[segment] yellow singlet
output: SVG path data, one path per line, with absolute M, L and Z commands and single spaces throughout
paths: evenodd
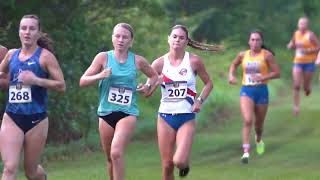
M 310 37 L 311 33 L 312 32 L 308 31 L 302 34 L 299 30 L 295 32 L 294 36 L 294 40 L 296 45 L 299 44 L 303 47 L 299 48 L 297 48 L 295 52 L 294 63 L 303 63 L 301 64 L 313 63 L 315 60 L 317 56 L 317 52 L 309 53 L 307 54 L 302 51 L 311 48 L 316 48 L 317 46 L 310 41 Z
M 242 61 L 243 74 L 242 83 L 243 85 L 248 86 L 263 84 L 267 84 L 267 80 L 263 81 L 253 81 L 252 78 L 253 76 L 260 75 L 264 76 L 264 75 L 268 74 L 269 70 L 269 68 L 266 62 L 266 57 L 265 59 L 266 54 L 266 50 L 262 49 L 260 53 L 254 57 L 250 55 L 250 50 L 248 50 L 246 51 Z

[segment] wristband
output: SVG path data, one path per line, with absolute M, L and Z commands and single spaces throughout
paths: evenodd
M 145 87 L 146 85 L 149 91 L 151 88 L 151 84 L 149 83 L 145 84 Z
M 200 95 L 197 99 L 197 101 L 199 101 L 201 105 L 204 101 L 201 97 Z

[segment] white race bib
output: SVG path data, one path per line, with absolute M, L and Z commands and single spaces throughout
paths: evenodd
M 260 81 L 254 81 L 253 78 L 255 76 L 261 76 L 261 74 L 260 73 L 256 73 L 254 74 L 245 74 L 245 84 L 248 85 L 257 85 L 263 83 Z
M 9 103 L 28 103 L 32 102 L 32 100 L 31 87 L 29 86 L 19 84 L 17 85 L 11 85 L 9 88 Z
M 187 82 L 185 81 L 177 81 L 175 82 L 165 83 L 166 97 L 166 98 L 171 99 L 182 99 L 186 98 L 187 94 Z
M 299 49 L 296 49 L 295 54 L 296 57 L 302 57 L 306 55 L 303 51 L 304 50 Z
M 127 106 L 130 106 L 131 104 L 132 98 L 132 94 L 133 94 L 132 90 L 127 88 L 121 87 L 110 87 L 108 97 L 108 102 L 115 104 Z

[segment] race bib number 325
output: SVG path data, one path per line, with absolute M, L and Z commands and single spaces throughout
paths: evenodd
M 9 103 L 28 103 L 32 102 L 31 86 L 19 85 L 13 85 L 9 87 Z
M 133 93 L 131 89 L 120 87 L 110 87 L 109 93 L 108 96 L 108 102 L 115 104 L 129 106 L 131 105 L 132 95 Z

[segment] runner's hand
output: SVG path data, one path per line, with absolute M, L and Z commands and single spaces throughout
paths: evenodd
M 236 83 L 237 85 L 237 79 L 232 75 L 230 75 L 229 78 L 229 84 L 235 85 Z
M 202 106 L 201 102 L 200 102 L 197 100 L 195 100 L 195 102 L 192 107 L 192 112 L 196 113 L 200 112 L 201 106 Z
M 28 71 L 22 71 L 18 76 L 18 81 L 25 85 L 36 85 L 37 83 L 38 78 L 32 71 L 26 70 Z
M 106 68 L 102 70 L 99 74 L 99 78 L 102 79 L 110 77 L 110 76 L 112 73 L 112 69 L 110 68 Z
M 144 96 L 147 97 L 151 95 L 151 88 L 150 84 L 144 84 L 140 83 L 137 87 L 136 91 L 140 93 Z

